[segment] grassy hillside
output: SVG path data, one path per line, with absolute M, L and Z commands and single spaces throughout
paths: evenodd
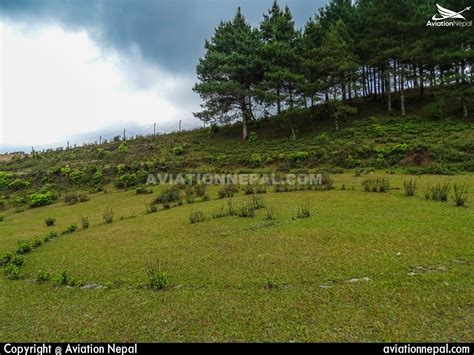
M 0 299 L 0 340 L 5 341 L 292 341 L 470 341 L 474 320 L 472 313 L 474 229 L 473 198 L 474 127 L 471 121 L 431 116 L 431 105 L 412 105 L 413 113 L 406 118 L 384 115 L 382 104 L 365 105 L 336 132 L 322 110 L 300 112 L 252 123 L 250 142 L 239 141 L 239 125 L 197 130 L 82 147 L 7 159 L 0 166 Z M 325 186 L 318 188 L 307 186 L 241 186 L 230 192 L 230 187 L 212 186 L 198 194 L 198 187 L 141 186 L 150 171 L 182 173 L 201 172 L 329 172 Z M 373 182 L 381 192 L 370 192 Z
M 208 201 L 179 205 L 153 213 L 145 213 L 145 207 L 163 187 L 155 187 L 151 195 L 141 195 L 131 191 L 113 191 L 91 195 L 90 201 L 70 206 L 63 202 L 18 213 L 9 211 L 0 226 L 0 253 L 15 250 L 18 239 L 33 241 L 54 231 L 59 234 L 72 224 L 80 226 L 77 232 L 56 237 L 25 254 L 21 280 L 0 279 L 1 295 L 0 333 L 3 340 L 32 341 L 192 341 L 454 341 L 469 341 L 474 320 L 470 311 L 474 289 L 472 280 L 474 223 L 472 208 L 456 208 L 452 203 L 425 200 L 423 193 L 426 186 L 446 182 L 467 184 L 472 189 L 474 181 L 472 175 L 451 177 L 425 176 L 416 178 L 418 188 L 415 197 L 404 197 L 403 191 L 404 176 L 375 174 L 389 179 L 391 188 L 389 193 L 369 193 L 362 190 L 363 177 L 342 174 L 335 176 L 334 191 L 300 191 L 276 193 L 271 189 L 262 197 L 265 207 L 257 210 L 254 217 L 214 216 L 232 200 L 236 207 L 244 205 L 250 198 L 240 191 L 231 199 L 218 199 L 216 188 L 211 188 Z M 149 290 L 147 272 L 150 267 L 164 272 L 169 285 L 164 291 Z M 113 224 L 103 224 L 103 211 L 110 207 L 114 213 Z M 203 222 L 190 224 L 190 215 L 201 210 L 205 218 Z M 309 206 L 310 217 L 296 218 L 300 206 Z M 56 218 L 56 225 L 48 228 L 43 221 L 48 217 Z M 81 229 L 81 217 L 88 217 L 90 225 L 85 231 Z M 61 283 L 61 276 L 66 271 L 67 283 Z M 50 275 L 47 281 L 38 278 L 46 273 Z

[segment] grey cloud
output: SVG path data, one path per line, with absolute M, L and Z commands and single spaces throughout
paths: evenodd
M 65 0 L 2 0 L 0 4 L 2 17 L 31 25 L 53 22 L 72 30 L 85 29 L 104 48 L 110 47 L 125 55 L 133 48 L 137 48 L 145 60 L 177 74 L 193 74 L 198 58 L 202 55 L 204 40 L 210 37 L 220 20 L 231 19 L 239 5 L 251 24 L 257 25 L 266 11 L 271 7 L 273 0 L 160 0 L 99 0 L 93 1 Z M 283 6 L 287 3 L 293 13 L 298 26 L 302 26 L 327 0 L 288 0 L 279 2 Z

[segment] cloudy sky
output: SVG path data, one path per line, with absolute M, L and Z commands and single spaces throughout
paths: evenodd
M 200 125 L 191 112 L 199 110 L 200 99 L 191 89 L 195 80 L 195 66 L 203 51 L 204 40 L 210 37 L 219 21 L 231 19 L 239 5 L 251 24 L 257 25 L 274 0 L 49 0 L 0 0 L 0 152 L 18 149 L 31 149 L 32 145 L 39 149 L 62 145 L 69 139 L 71 144 L 97 140 L 100 134 L 107 137 L 117 134 L 126 126 L 128 134 L 146 133 L 152 131 L 155 121 L 160 132 L 176 129 L 180 119 L 184 128 Z M 294 15 L 297 26 L 301 27 L 327 0 L 280 0 L 280 5 L 288 4 Z

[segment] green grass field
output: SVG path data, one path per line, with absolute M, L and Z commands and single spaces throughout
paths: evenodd
M 69 206 L 61 200 L 52 205 L 16 213 L 10 208 L 0 224 L 0 255 L 15 250 L 18 240 L 42 238 L 50 231 L 60 232 L 75 222 L 79 227 L 81 215 L 90 219 L 90 228 L 59 237 L 25 255 L 22 280 L 0 279 L 0 341 L 153 341 L 472 341 L 474 285 L 473 279 L 474 245 L 474 175 L 430 176 L 383 175 L 390 179 L 391 189 L 389 193 L 366 193 L 360 186 L 364 178 L 346 174 L 333 175 L 336 189 L 329 191 L 269 192 L 262 195 L 267 208 L 258 210 L 253 218 L 231 216 L 215 219 L 211 217 L 229 199 L 218 199 L 216 188 L 210 190 L 211 201 L 184 205 L 150 214 L 145 214 L 145 207 L 155 196 L 160 187 L 154 187 L 154 195 L 137 195 L 134 190 L 92 194 L 89 201 Z M 455 207 L 453 203 L 426 200 L 423 195 L 423 186 L 444 181 L 465 183 L 471 189 L 467 207 Z M 90 288 L 54 286 L 51 282 L 43 284 L 36 283 L 36 276 L 40 270 L 56 275 L 63 271 L 87 285 L 96 284 Z M 169 289 L 156 291 L 146 288 L 148 266 L 158 262 L 169 277 Z M 417 179 L 418 190 L 415 197 L 404 197 L 402 188 L 403 180 Z M 114 223 L 104 226 L 101 216 L 107 207 L 115 212 Z M 311 217 L 302 219 L 294 218 L 299 206 L 310 205 Z M 202 210 L 206 218 L 202 223 L 190 224 L 189 213 Z M 241 205 L 250 198 L 241 192 L 232 199 L 235 205 Z M 43 221 L 48 217 L 56 217 L 56 225 L 48 228 Z M 274 213 L 275 220 L 266 220 L 265 215 L 270 208 Z

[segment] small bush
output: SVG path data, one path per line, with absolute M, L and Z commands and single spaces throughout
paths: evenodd
M 0 256 L 0 266 L 2 266 L 6 265 L 14 258 L 15 254 L 8 252 L 9 253 L 5 253 Z
M 76 224 L 71 224 L 70 226 L 65 229 L 67 230 L 65 230 L 60 234 L 64 235 L 71 234 L 77 231 L 78 227 Z
M 162 190 L 153 202 L 156 204 L 163 204 L 168 203 L 175 202 L 181 199 L 180 191 L 178 187 L 179 186 L 172 186 Z
M 266 185 L 260 184 L 258 185 L 257 185 L 256 189 L 256 193 L 259 194 L 265 194 L 267 192 L 267 188 Z
M 195 211 L 191 211 L 189 218 L 191 224 L 199 223 L 204 221 L 205 219 L 204 214 L 201 210 L 197 210 Z
M 83 230 L 85 230 L 89 228 L 90 224 L 88 217 L 85 217 L 81 216 L 81 225 Z
M 253 195 L 252 195 L 248 203 L 251 209 L 257 210 L 265 207 L 265 204 L 263 199 L 261 196 Z
M 282 283 L 278 278 L 274 277 L 270 277 L 266 279 L 264 283 L 264 288 L 269 290 L 274 289 L 278 289 L 282 287 Z
M 24 257 L 21 255 L 13 255 L 9 261 L 8 264 L 10 265 L 14 265 L 20 267 L 24 264 Z
M 0 214 L 0 222 L 2 222 L 3 221 L 5 216 L 2 214 Z
M 73 205 L 77 203 L 89 201 L 89 197 L 86 193 L 82 192 L 68 192 L 70 193 L 66 193 L 64 199 L 65 203 L 69 205 Z
M 230 184 L 226 184 L 228 185 L 224 185 L 218 192 L 218 195 L 220 199 L 227 197 L 233 197 L 235 193 L 236 193 L 240 190 L 239 189 L 236 185 Z
M 177 146 L 173 148 L 173 151 L 174 155 L 182 155 L 184 152 L 184 147 L 182 146 Z
M 456 206 L 461 207 L 465 206 L 465 203 L 468 197 L 468 191 L 467 187 L 463 184 L 459 184 L 455 183 L 453 186 L 453 192 L 452 197 L 454 202 Z
M 114 213 L 111 208 L 107 208 L 104 212 L 102 216 L 103 216 L 104 225 L 105 224 L 109 224 L 113 223 Z
M 404 183 L 403 188 L 404 186 L 404 195 L 407 197 L 415 196 L 416 188 L 417 187 L 416 182 L 415 180 L 405 180 Z
M 13 280 L 18 280 L 22 278 L 23 277 L 21 271 L 20 267 L 17 266 L 12 264 L 10 264 L 6 266 L 4 270 L 4 276 L 6 279 Z
M 53 284 L 57 286 L 67 286 L 69 283 L 69 276 L 67 272 L 68 271 L 61 271 L 60 273 L 53 278 Z
M 148 214 L 157 212 L 158 210 L 157 206 L 155 204 L 151 204 L 146 206 L 146 213 Z
M 265 220 L 272 221 L 276 219 L 274 215 L 273 210 L 272 208 L 267 208 L 265 212 Z
M 141 186 L 137 187 L 135 191 L 136 191 L 136 194 L 151 194 L 153 193 L 152 189 L 144 187 L 145 186 Z
M 307 218 L 311 216 L 311 214 L 309 204 L 305 204 L 305 205 L 298 206 L 296 214 L 296 218 L 301 219 Z
M 150 288 L 154 290 L 164 290 L 168 288 L 169 284 L 169 278 L 167 274 L 159 268 L 157 268 L 150 267 L 147 271 L 148 282 L 147 285 Z
M 251 204 L 247 203 L 247 204 L 238 209 L 237 214 L 240 217 L 248 218 L 249 217 L 255 217 L 255 209 L 252 208 Z
M 50 273 L 43 271 L 39 270 L 36 277 L 36 282 L 39 283 L 45 283 L 49 281 L 51 276 Z
M 207 188 L 207 186 L 201 183 L 194 186 L 194 190 L 196 197 L 202 197 L 206 196 Z
M 49 226 L 53 226 L 55 225 L 56 219 L 54 218 L 49 217 L 45 219 L 45 222 L 46 226 L 51 227 Z
M 57 238 L 58 234 L 55 232 L 49 232 L 44 238 L 43 240 L 44 242 L 48 242 L 53 239 Z
M 32 247 L 29 241 L 25 240 L 20 240 L 22 241 L 18 241 L 18 246 L 16 250 L 16 254 L 21 255 L 22 255 L 26 254 L 32 250 Z
M 243 191 L 245 195 L 250 195 L 255 193 L 254 190 L 254 189 L 252 185 L 249 184 L 244 186 Z
M 364 191 L 369 192 L 379 192 L 381 193 L 388 192 L 390 188 L 388 179 L 384 178 L 367 178 L 369 179 L 365 179 L 362 183 Z
M 37 248 L 41 247 L 42 243 L 43 242 L 39 239 L 35 239 L 33 242 L 32 246 L 33 248 Z
M 128 152 L 128 147 L 126 143 L 124 142 L 122 142 L 118 147 L 117 149 L 118 153 L 124 154 Z

